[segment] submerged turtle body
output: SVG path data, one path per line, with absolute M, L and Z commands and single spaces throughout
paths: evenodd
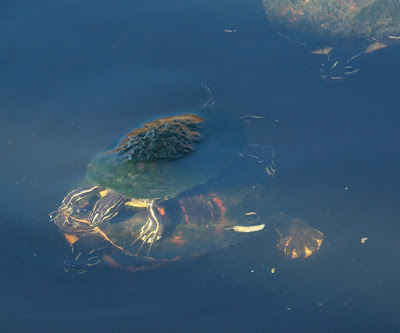
M 282 35 L 286 37 L 308 46 L 313 53 L 327 55 L 327 61 L 321 69 L 321 74 L 323 78 L 335 80 L 339 80 L 358 72 L 358 58 L 363 53 L 369 53 L 390 45 L 400 44 L 400 3 L 396 0 L 287 0 L 263 0 L 268 17 L 270 21 Z
M 195 192 L 159 203 L 154 211 L 153 221 L 150 220 L 145 205 L 131 205 L 127 199 L 118 214 L 96 226 L 90 226 L 89 217 L 95 208 L 113 190 L 97 187 L 89 191 L 86 186 L 73 191 L 82 195 L 73 197 L 77 200 L 68 203 L 77 209 L 72 210 L 62 206 L 53 221 L 63 232 L 72 250 L 67 256 L 66 269 L 83 272 L 90 266 L 103 262 L 115 267 L 134 271 L 153 268 L 167 262 L 175 261 L 183 258 L 202 254 L 246 240 L 269 229 L 278 231 L 281 237 L 277 244 L 279 249 L 292 258 L 307 257 L 319 249 L 323 238 L 322 234 L 298 219 L 293 219 L 281 214 L 277 214 L 273 203 L 265 188 L 261 186 L 240 186 L 231 190 Z M 159 226 L 156 243 L 151 241 L 151 236 L 147 232 L 149 226 L 154 220 L 158 221 Z M 277 228 L 286 234 L 285 238 Z
M 75 190 L 83 193 L 74 204 L 80 210 L 62 212 L 63 206 L 55 218 L 55 222 L 64 233 L 66 238 L 74 249 L 69 265 L 76 266 L 79 261 L 93 263 L 99 261 L 105 253 L 107 260 L 111 261 L 110 256 L 117 262 L 140 269 L 144 269 L 161 263 L 208 252 L 215 249 L 225 247 L 247 238 L 252 232 L 264 230 L 265 225 L 261 221 L 261 216 L 272 210 L 272 206 L 262 205 L 260 199 L 261 189 L 243 188 L 238 188 L 233 192 L 226 193 L 220 192 L 193 193 L 158 203 L 152 221 L 145 206 L 130 205 L 130 201 L 126 200 L 118 215 L 95 226 L 90 226 L 89 219 L 96 205 L 107 197 L 104 192 L 113 190 L 98 187 L 93 191 L 88 192 L 86 187 Z M 147 230 L 153 229 L 148 225 L 157 221 L 159 228 L 156 242 L 152 242 Z M 258 210 L 259 215 L 246 215 L 247 209 Z

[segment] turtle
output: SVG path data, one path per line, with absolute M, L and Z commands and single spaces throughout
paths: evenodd
M 76 189 L 67 195 L 63 202 L 76 209 L 60 209 L 53 220 L 63 233 L 71 248 L 67 253 L 65 270 L 80 273 L 86 272 L 88 268 L 101 263 L 133 272 L 158 267 L 166 263 L 211 252 L 249 239 L 268 230 L 278 232 L 277 246 L 280 251 L 292 259 L 307 258 L 319 250 L 324 237 L 321 232 L 313 228 L 300 219 L 288 216 L 277 212 L 266 187 L 262 185 L 251 186 L 242 184 L 233 188 L 217 188 L 194 190 L 158 204 L 153 217 L 163 226 L 161 236 L 157 241 L 150 243 L 147 251 L 143 253 L 141 250 L 148 240 L 146 233 L 149 220 L 148 210 L 144 207 L 124 205 L 118 214 L 93 227 L 89 224 L 90 216 L 102 200 L 105 207 L 108 201 L 106 192 L 112 192 L 112 190 L 96 186 L 84 186 Z
M 125 135 L 117 146 L 95 156 L 88 165 L 86 184 L 71 191 L 63 200 L 53 219 L 71 246 L 71 252 L 67 257 L 67 268 L 82 272 L 101 261 L 135 270 L 153 267 L 163 262 L 171 261 L 227 246 L 246 238 L 250 234 L 265 229 L 264 221 L 285 220 L 284 218 L 269 218 L 270 213 L 265 211 L 269 206 L 262 186 L 247 186 L 248 181 L 242 181 L 237 171 L 242 168 L 243 157 L 247 156 L 264 166 L 266 175 L 274 176 L 276 171 L 273 149 L 259 145 L 245 145 L 242 153 L 237 153 L 243 144 L 241 123 L 215 110 L 206 113 L 184 112 L 151 121 Z M 294 235 L 287 239 L 287 232 L 280 233 L 282 251 L 293 258 L 307 257 L 320 248 L 323 237 L 322 233 L 297 220 L 285 218 L 305 231 L 299 239 Z M 235 182 L 230 179 L 228 189 L 225 190 L 226 176 L 232 174 Z M 132 263 L 122 265 L 115 260 L 117 253 L 119 258 Z M 112 249 L 113 257 L 107 254 Z M 232 188 L 232 183 L 236 184 L 238 188 Z M 217 178 L 224 171 L 224 177 Z M 282 226 L 289 223 L 278 223 Z
M 326 62 L 322 64 L 320 72 L 322 78 L 329 81 L 342 81 L 346 78 L 351 76 L 359 71 L 359 60 L 361 55 L 370 53 L 388 46 L 400 44 L 400 3 L 396 0 L 263 0 L 264 5 L 268 18 L 271 23 L 282 36 L 307 46 L 312 54 L 327 55 Z
M 86 197 L 96 191 L 99 185 L 108 189 L 101 192 L 104 198 L 98 201 L 87 218 L 91 229 L 119 214 L 121 208 L 124 204 L 141 208 L 146 207 L 148 218 L 144 226 L 146 232 L 142 236 L 142 247 L 147 241 L 151 245 L 161 237 L 162 227 L 157 218 L 155 212 L 156 202 L 173 198 L 181 192 L 192 188 L 197 185 L 204 183 L 210 178 L 222 172 L 231 159 L 232 154 L 237 152 L 238 146 L 242 144 L 241 124 L 230 117 L 226 117 L 227 113 L 216 109 L 211 112 L 198 111 L 189 113 L 182 111 L 176 114 L 148 122 L 126 134 L 117 147 L 95 156 L 89 164 L 87 170 L 87 186 L 72 191 L 65 197 L 59 210 L 59 215 L 74 216 L 78 210 L 75 204 L 82 196 Z M 222 132 L 219 125 L 223 121 L 226 126 Z

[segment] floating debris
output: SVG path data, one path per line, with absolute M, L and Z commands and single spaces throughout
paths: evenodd
M 242 119 L 265 119 L 265 117 L 264 116 L 254 115 L 246 115 L 239 117 Z
M 275 177 L 276 169 L 276 165 L 274 159 L 275 157 L 274 150 L 269 146 L 258 144 L 246 144 L 244 151 L 244 156 L 249 157 L 256 160 L 259 164 L 263 164 L 265 167 L 265 171 L 270 177 Z
M 266 166 L 266 171 L 268 175 L 274 178 L 275 177 L 276 169 L 274 161 L 271 161 L 271 164 L 268 166 Z
M 368 54 L 369 53 L 373 52 L 377 50 L 382 49 L 388 46 L 388 45 L 379 42 L 375 42 L 371 44 L 365 49 L 364 53 Z
M 202 86 L 206 89 L 210 96 L 208 101 L 203 105 L 203 109 L 208 108 L 209 108 L 213 105 L 214 105 L 216 101 L 213 95 L 211 90 L 207 85 L 203 84 Z
M 265 224 L 260 224 L 262 225 L 248 226 L 235 226 L 224 229 L 227 230 L 233 230 L 236 232 L 246 233 L 260 231 L 264 229 L 265 228 Z
M 332 51 L 333 47 L 326 47 L 321 49 L 310 51 L 311 54 L 326 55 L 327 55 Z

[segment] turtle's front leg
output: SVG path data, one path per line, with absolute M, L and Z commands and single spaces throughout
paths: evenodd
M 277 246 L 279 250 L 292 259 L 301 258 L 307 258 L 320 249 L 324 236 L 321 232 L 307 224 L 299 218 L 290 218 L 289 220 L 284 222 L 280 227 L 276 229 L 280 237 Z
M 70 251 L 66 253 L 66 257 L 64 261 L 65 266 L 64 269 L 67 272 L 84 273 L 92 266 L 96 265 L 101 262 L 103 256 L 110 248 L 111 244 L 98 233 L 97 230 L 96 230 L 85 233 L 86 234 L 70 235 L 65 233 L 64 235 L 70 245 Z
M 147 252 L 147 256 L 148 255 L 154 242 L 161 238 L 162 230 L 162 226 L 160 222 L 154 209 L 156 205 L 155 200 L 149 199 L 143 199 L 143 201 L 146 205 L 148 214 L 148 218 L 145 224 L 141 228 L 138 237 L 132 245 L 134 245 L 138 240 L 142 241 L 141 245 L 136 253 L 138 254 L 146 243 L 149 243 L 149 247 Z

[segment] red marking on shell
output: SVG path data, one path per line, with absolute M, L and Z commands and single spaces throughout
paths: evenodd
M 178 244 L 182 244 L 186 242 L 182 239 L 182 237 L 180 236 L 177 236 L 173 237 L 170 241 L 173 243 Z
M 115 268 L 122 268 L 122 266 L 113 259 L 110 255 L 104 254 L 103 257 L 103 261 L 107 264 Z
M 283 16 L 287 16 L 287 18 L 291 23 L 295 22 L 299 20 L 302 15 L 303 17 L 303 12 L 296 10 L 290 6 L 289 7 L 283 8 L 281 11 L 281 15 Z
M 185 218 L 185 219 L 186 224 L 190 224 L 188 225 L 192 224 L 189 222 L 188 214 L 187 216 L 185 208 L 181 200 L 179 200 L 180 205 Z
M 210 196 L 211 196 L 213 201 L 216 203 L 220 210 L 220 222 L 216 230 L 217 233 L 222 233 L 224 229 L 223 227 L 227 224 L 227 221 L 225 217 L 226 209 L 226 208 L 222 200 L 215 195 L 217 194 L 211 193 Z
M 357 9 L 357 2 L 354 0 L 349 0 L 347 5 L 348 7 L 347 12 L 351 12 Z

